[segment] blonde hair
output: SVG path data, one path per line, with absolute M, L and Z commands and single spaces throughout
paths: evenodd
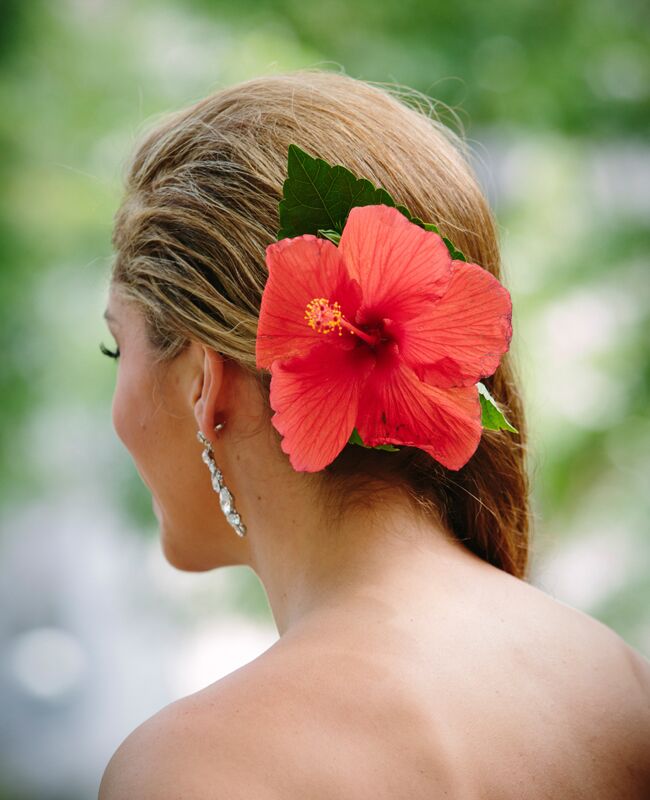
M 266 278 L 265 248 L 278 237 L 279 210 L 290 142 L 383 188 L 422 220 L 434 222 L 468 258 L 500 278 L 499 250 L 493 217 L 470 167 L 464 140 L 436 118 L 433 101 L 414 90 L 355 79 L 344 74 L 313 68 L 255 78 L 218 91 L 163 120 L 142 139 L 128 167 L 124 199 L 115 217 L 113 242 L 116 253 L 111 278 L 143 311 L 151 344 L 161 362 L 175 357 L 193 340 L 200 341 L 255 374 L 255 342 L 259 309 Z M 493 376 L 482 380 L 520 434 L 484 430 L 478 449 L 461 471 L 449 471 L 417 448 L 403 448 L 395 454 L 348 445 L 324 472 L 349 497 L 354 478 L 377 477 L 406 484 L 412 497 L 443 520 L 456 537 L 485 560 L 518 577 L 527 577 L 530 522 L 525 420 L 509 351 Z M 268 390 L 268 372 L 260 380 Z

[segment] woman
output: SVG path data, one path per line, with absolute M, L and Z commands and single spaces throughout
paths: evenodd
M 282 317 L 282 291 L 290 305 L 303 280 L 300 257 L 291 262 L 269 247 L 278 240 L 278 211 L 292 143 L 381 187 L 422 221 L 435 222 L 469 261 L 499 279 L 499 256 L 493 220 L 458 139 L 427 113 L 380 86 L 317 69 L 254 79 L 216 93 L 165 120 L 137 149 L 114 230 L 116 255 L 106 315 L 121 357 L 113 405 L 113 424 L 152 494 L 166 557 L 177 569 L 199 571 L 246 563 L 257 573 L 267 593 L 280 639 L 258 658 L 214 684 L 167 707 L 136 729 L 117 750 L 103 777 L 99 798 L 450 798 L 640 798 L 650 796 L 650 668 L 645 660 L 608 627 L 527 584 L 529 517 L 524 418 L 506 340 L 483 383 L 517 432 L 484 430 L 475 451 L 460 470 L 448 450 L 425 450 L 426 442 L 385 453 L 376 445 L 400 440 L 377 436 L 368 448 L 346 443 L 352 418 L 345 387 L 359 375 L 312 381 L 315 393 L 292 393 L 261 355 L 261 332 Z M 384 207 L 385 219 L 438 246 L 442 240 Z M 270 287 L 268 247 L 285 271 Z M 338 442 L 329 456 L 317 463 L 336 432 Z M 328 305 L 326 335 L 336 322 Z

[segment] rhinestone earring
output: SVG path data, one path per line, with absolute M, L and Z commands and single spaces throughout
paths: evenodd
M 229 523 L 240 537 L 246 536 L 246 528 L 234 506 L 234 499 L 231 493 L 224 483 L 222 473 L 214 461 L 212 443 L 205 437 L 200 429 L 197 433 L 197 439 L 205 446 L 202 455 L 202 460 L 206 463 L 210 470 L 213 490 L 219 495 L 219 500 L 221 508 L 226 518 Z M 214 428 L 215 432 L 219 432 L 224 427 L 224 423 L 219 423 Z

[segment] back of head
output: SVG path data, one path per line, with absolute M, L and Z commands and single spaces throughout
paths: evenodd
M 124 200 L 117 214 L 114 235 L 116 254 L 112 279 L 144 312 L 150 341 L 162 361 L 176 357 L 192 340 L 200 341 L 254 373 L 258 314 L 266 280 L 265 249 L 278 238 L 278 207 L 286 174 L 288 145 L 294 143 L 313 156 L 338 164 L 386 189 L 393 198 L 423 220 L 433 222 L 472 261 L 500 278 L 499 253 L 493 216 L 470 168 L 462 140 L 435 118 L 432 103 L 424 95 L 358 80 L 340 73 L 310 69 L 256 78 L 214 93 L 186 109 L 170 115 L 142 140 L 129 166 Z M 484 430 L 476 453 L 460 471 L 450 471 L 419 449 L 406 447 L 389 454 L 348 444 L 322 475 L 332 495 L 353 503 L 363 499 L 365 488 L 383 481 L 402 484 L 422 509 L 436 515 L 467 547 L 492 564 L 518 577 L 527 577 L 530 516 L 526 459 L 526 429 L 510 353 L 505 353 L 495 374 L 482 380 L 519 434 Z M 262 388 L 268 390 L 268 374 L 259 375 Z

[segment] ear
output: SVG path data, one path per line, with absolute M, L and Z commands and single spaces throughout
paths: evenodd
M 212 349 L 202 345 L 203 353 L 203 368 L 198 377 L 193 402 L 194 415 L 200 429 L 207 438 L 213 438 L 215 422 L 219 414 L 223 400 L 223 393 L 224 361 L 221 355 Z

